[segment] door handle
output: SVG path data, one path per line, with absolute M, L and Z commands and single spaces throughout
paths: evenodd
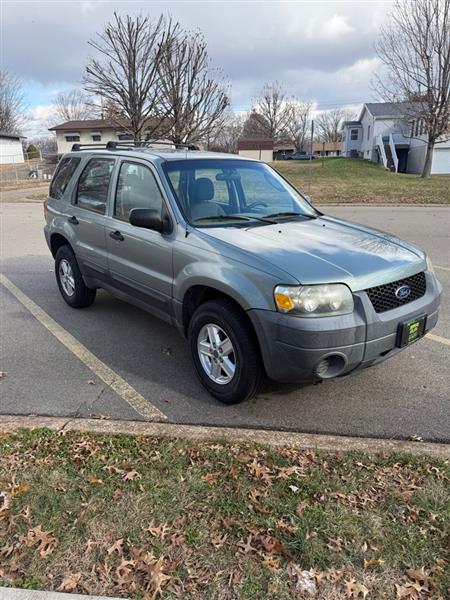
M 68 220 L 71 224 L 75 224 L 75 225 L 79 224 L 79 223 L 78 219 L 74 216 L 72 216 L 68 218 Z
M 117 230 L 118 231 L 111 232 L 110 231 L 109 236 L 113 239 L 117 241 L 123 241 L 124 239 L 123 235 Z

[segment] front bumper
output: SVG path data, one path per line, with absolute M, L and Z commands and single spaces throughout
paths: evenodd
M 393 356 L 403 349 L 396 346 L 399 323 L 426 314 L 427 316 L 425 331 L 429 331 L 437 324 L 442 287 L 432 273 L 426 271 L 426 294 L 420 298 L 395 309 L 380 313 L 376 313 L 365 291 L 354 293 L 355 310 L 351 314 L 334 317 L 306 318 L 257 309 L 248 310 L 248 314 L 257 333 L 267 376 L 281 382 L 317 381 L 323 379 L 345 375 L 355 370 L 371 366 Z M 328 362 L 329 369 L 323 368 Z

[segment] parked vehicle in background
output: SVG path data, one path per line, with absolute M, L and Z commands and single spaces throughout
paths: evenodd
M 301 151 L 297 151 L 287 156 L 287 160 L 313 160 L 317 157 L 313 154 Z
M 135 147 L 111 142 L 105 149 L 84 148 L 78 145 L 59 162 L 45 205 L 45 236 L 55 261 L 56 278 L 62 297 L 73 308 L 89 307 L 100 287 L 173 324 L 188 338 L 193 364 L 201 382 L 214 397 L 229 404 L 248 399 L 256 393 L 264 374 L 280 382 L 318 381 L 343 375 L 379 363 L 415 342 L 436 325 L 442 289 L 424 252 L 413 245 L 376 230 L 324 215 L 312 206 L 305 197 L 269 166 L 256 160 L 206 152 Z

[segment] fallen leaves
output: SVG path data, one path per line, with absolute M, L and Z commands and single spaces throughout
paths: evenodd
M 75 592 L 82 576 L 81 572 L 76 573 L 66 573 L 64 576 L 60 586 L 56 589 L 61 592 L 71 593 Z
M 134 470 L 128 472 L 122 477 L 123 481 L 133 481 L 142 479 L 142 475 L 136 471 Z
M 36 548 L 36 549 L 41 557 L 46 557 L 51 554 L 59 542 L 50 532 L 43 531 L 41 525 L 39 525 L 29 530 L 27 534 L 19 538 L 20 542 L 25 544 L 26 548 Z
M 365 599 L 369 592 L 369 589 L 363 584 L 359 582 L 355 581 L 355 579 L 351 579 L 345 582 L 346 593 L 348 598 L 361 598 Z

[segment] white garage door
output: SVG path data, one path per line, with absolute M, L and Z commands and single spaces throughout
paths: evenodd
M 450 148 L 435 148 L 433 154 L 432 170 L 432 174 L 450 174 Z

